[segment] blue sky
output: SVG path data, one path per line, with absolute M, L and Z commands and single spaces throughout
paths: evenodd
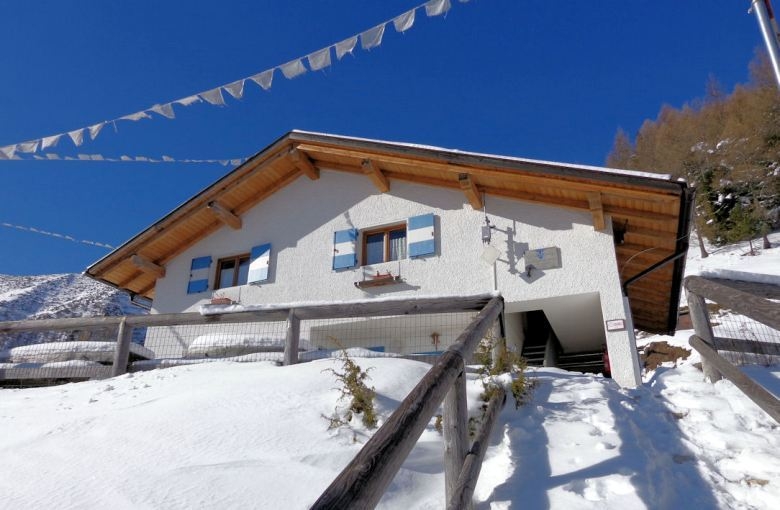
M 678 106 L 703 94 L 708 76 L 715 76 L 727 91 L 748 78 L 748 64 L 762 40 L 747 0 L 571 0 L 564 2 L 533 0 L 454 0 L 446 16 L 428 18 L 418 9 L 414 26 L 402 35 L 388 25 L 381 46 L 366 51 L 359 48 L 331 66 L 287 81 L 277 69 L 270 91 L 248 83 L 242 101 L 226 97 L 227 106 L 217 107 L 204 103 L 175 108 L 176 120 L 161 118 L 108 125 L 97 138 L 77 148 L 65 138 L 51 151 L 62 156 L 89 154 L 208 159 L 242 158 L 255 153 L 288 131 L 299 129 L 555 161 L 603 165 L 618 126 L 634 135 L 645 118 L 654 118 L 662 104 Z M 28 141 L 113 119 L 243 78 L 306 55 L 384 22 L 420 4 L 422 0 L 301 0 L 294 2 L 186 2 L 82 0 L 78 2 L 5 0 L 0 25 L 0 46 L 6 50 L 0 82 L 0 146 Z M 230 170 L 218 164 L 169 164 L 62 161 L 0 161 L 0 223 L 26 226 L 117 246 Z M 0 226 L 0 274 L 79 272 L 107 253 L 107 249 Z

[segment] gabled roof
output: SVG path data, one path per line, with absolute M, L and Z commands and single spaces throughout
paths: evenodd
M 370 179 L 381 193 L 388 191 L 396 180 L 459 190 L 474 208 L 481 208 L 484 194 L 590 212 L 596 229 L 603 228 L 605 214 L 612 216 L 615 230 L 625 230 L 623 242 L 616 247 L 621 280 L 629 295 L 636 327 L 653 332 L 670 332 L 675 328 L 688 231 L 691 194 L 685 183 L 674 180 L 668 175 L 567 164 L 474 153 L 424 146 L 297 131 L 293 130 L 89 267 L 85 274 L 134 294 L 153 299 L 156 279 L 164 274 L 166 264 L 183 251 L 223 226 L 240 229 L 242 215 L 266 198 L 299 178 L 317 180 L 321 169 L 355 174 L 357 178 Z

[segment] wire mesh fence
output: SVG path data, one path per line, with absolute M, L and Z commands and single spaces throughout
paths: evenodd
M 218 361 L 243 362 L 269 361 L 281 364 L 286 360 L 285 349 L 289 349 L 290 320 L 280 320 L 286 313 L 255 319 L 225 313 L 212 323 L 197 314 L 171 314 L 162 321 L 160 316 L 132 317 L 122 327 L 131 332 L 127 359 L 117 357 L 122 338 L 119 318 L 111 318 L 104 324 L 82 320 L 77 327 L 67 328 L 68 321 L 54 323 L 51 329 L 45 329 L 33 321 L 23 324 L 14 324 L 14 330 L 5 330 L 0 322 L 0 384 L 25 386 L 35 384 L 109 377 L 120 373 Z M 331 318 L 303 319 L 298 321 L 295 355 L 290 359 L 302 362 L 337 356 L 346 348 L 353 357 L 401 356 L 430 362 L 452 344 L 477 314 L 478 308 L 472 303 L 471 310 L 442 313 L 422 313 L 418 310 L 396 315 L 382 314 L 382 306 L 376 307 L 376 312 L 362 311 L 358 317 L 343 318 L 343 308 Z M 314 316 L 323 317 L 323 310 L 317 310 Z M 121 370 L 117 372 L 115 364 L 122 364 Z
M 755 364 L 768 365 L 780 363 L 780 331 L 747 316 L 736 313 L 728 309 L 718 308 L 711 313 L 710 318 L 717 348 L 721 355 L 733 363 L 739 365 Z

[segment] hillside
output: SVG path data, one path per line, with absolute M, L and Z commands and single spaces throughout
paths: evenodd
M 43 319 L 107 315 L 111 316 L 144 314 L 146 310 L 132 303 L 127 294 L 80 274 L 63 274 L 32 276 L 13 276 L 0 274 L 0 321 L 9 321 L 29 319 Z M 13 347 L 25 341 L 18 337 L 11 342 L 0 337 L 0 348 Z M 23 338 L 30 339 L 29 335 Z

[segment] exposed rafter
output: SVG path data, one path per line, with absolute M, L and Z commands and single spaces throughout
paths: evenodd
M 131 255 L 131 263 L 140 270 L 146 273 L 152 274 L 157 278 L 161 278 L 165 276 L 166 272 L 164 267 L 153 262 L 144 257 L 137 254 Z
M 604 230 L 606 226 L 603 207 L 602 203 L 601 194 L 596 192 L 591 192 L 587 194 L 590 212 L 592 214 L 594 230 Z
M 312 180 L 316 180 L 319 179 L 320 175 L 319 169 L 314 165 L 308 156 L 295 148 L 290 149 L 290 156 L 296 167 Z
M 218 201 L 210 201 L 207 206 L 210 211 L 223 223 L 229 226 L 235 230 L 238 230 L 242 228 L 242 219 L 229 210 Z
M 468 174 L 463 173 L 459 175 L 459 182 L 460 186 L 474 210 L 479 210 L 483 208 L 483 202 L 479 191 Z
M 389 191 L 390 187 L 389 181 L 379 167 L 370 159 L 363 159 L 361 163 L 364 174 L 369 177 L 380 192 L 384 193 Z

